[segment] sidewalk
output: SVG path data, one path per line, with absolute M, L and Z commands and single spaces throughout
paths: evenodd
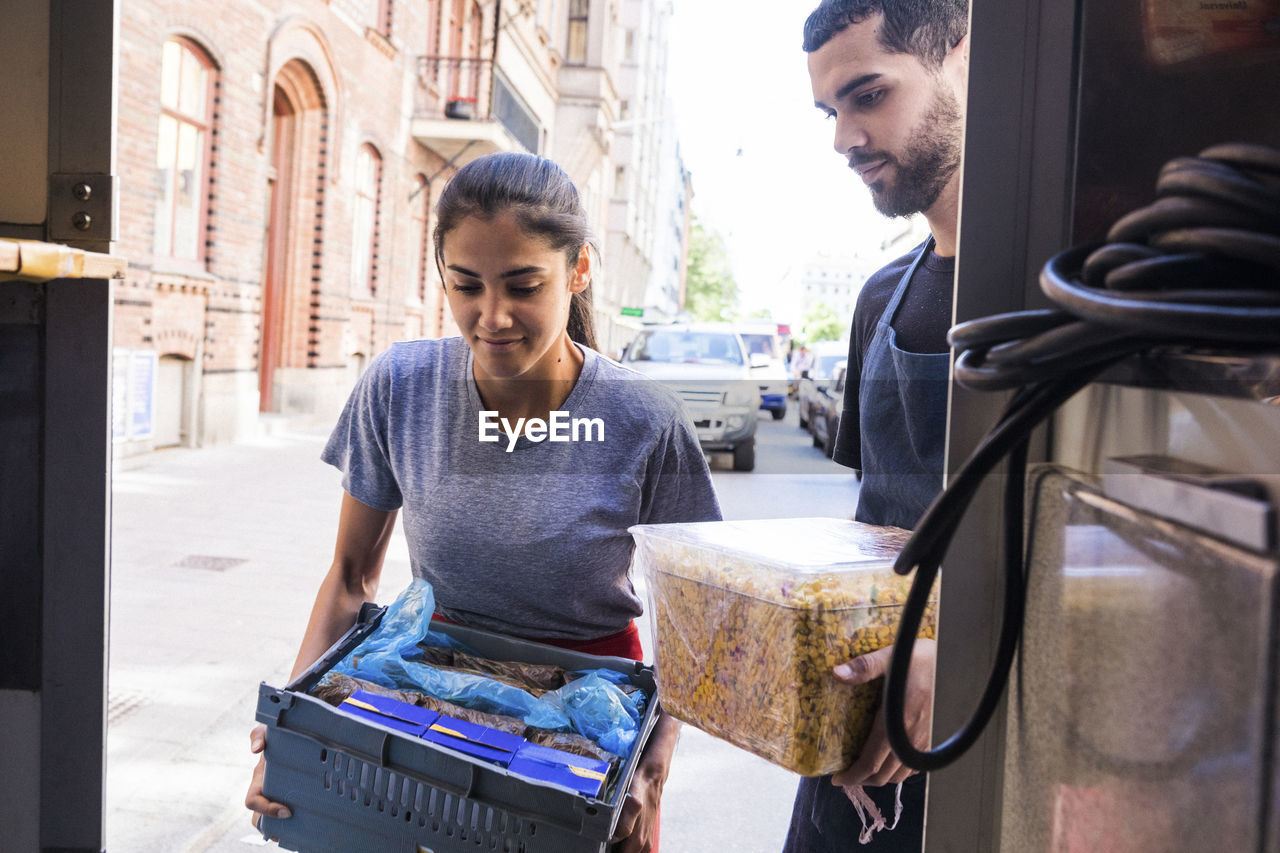
M 252 761 L 247 746 L 260 679 L 282 684 L 288 675 L 316 588 L 329 562 L 341 491 L 338 474 L 318 460 L 324 433 L 314 431 L 266 437 L 244 444 L 200 450 L 171 449 L 117 462 L 114 478 L 107 821 L 109 851 L 192 851 L 212 849 L 210 835 L 233 824 L 241 837 L 252 832 L 242 802 Z M 384 574 L 384 589 L 397 590 L 409 582 L 408 556 L 392 549 Z
M 341 493 L 340 474 L 318 460 L 327 429 L 284 425 L 271 435 L 238 445 L 196 450 L 174 449 L 116 462 L 114 477 L 106 850 L 116 853 L 242 853 L 267 847 L 252 829 L 242 803 L 253 761 L 247 746 L 260 680 L 279 685 L 286 681 L 318 584 L 330 561 Z M 727 836 L 738 853 L 770 853 L 781 848 L 797 777 L 685 726 L 663 802 L 663 849 L 670 853 L 723 853 Z M 378 601 L 389 602 L 411 579 L 403 536 L 397 532 L 387 555 Z

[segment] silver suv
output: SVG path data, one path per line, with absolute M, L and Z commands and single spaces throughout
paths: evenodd
M 625 365 L 667 385 L 680 396 L 694 424 L 703 452 L 733 452 L 733 470 L 752 471 L 755 465 L 756 410 L 760 401 L 759 383 L 753 378 L 752 369 L 762 359 L 748 356 L 741 337 L 727 324 L 678 324 L 645 328 L 630 345 L 622 359 Z

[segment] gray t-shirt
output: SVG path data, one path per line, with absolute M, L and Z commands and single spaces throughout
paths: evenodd
M 498 442 L 480 442 L 481 401 L 474 381 L 471 350 L 460 337 L 399 343 L 375 358 L 355 387 L 321 457 L 342 471 L 345 491 L 364 504 L 383 511 L 400 508 L 414 575 L 433 584 L 439 614 L 461 623 L 523 637 L 592 639 L 618 632 L 644 610 L 628 576 L 634 543 L 626 530 L 632 524 L 718 520 L 721 516 L 706 461 L 679 399 L 666 388 L 583 347 L 582 373 L 561 409 L 568 418 L 599 419 L 603 428 L 579 429 L 579 441 L 535 442 L 521 435 L 510 452 L 508 436 L 498 427 Z

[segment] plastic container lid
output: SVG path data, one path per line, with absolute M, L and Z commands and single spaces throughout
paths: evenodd
M 639 562 L 650 572 L 672 574 L 774 601 L 805 598 L 802 594 L 829 579 L 848 591 L 852 574 L 861 582 L 854 587 L 866 589 L 868 599 L 847 604 L 875 605 L 875 578 L 903 580 L 893 573 L 893 562 L 909 537 L 910 531 L 835 518 L 797 518 L 744 521 L 725 521 L 633 526 L 630 530 L 639 545 Z

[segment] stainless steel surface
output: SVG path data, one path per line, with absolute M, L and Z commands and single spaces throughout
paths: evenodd
M 1157 456 L 1110 458 L 1103 467 L 1103 489 L 1107 496 L 1139 509 L 1188 526 L 1207 534 L 1258 551 L 1271 550 L 1275 545 L 1275 509 L 1265 497 L 1265 490 L 1261 483 L 1169 457 Z
M 1117 217 L 1151 200 L 1156 171 L 1166 160 L 1230 138 L 1280 144 L 1280 113 L 1260 101 L 1274 98 L 1280 70 L 1274 59 L 1275 36 L 1257 28 L 1251 40 L 1270 40 L 1272 51 L 1222 49 L 1235 30 L 1210 27 L 1211 19 L 1243 16 L 1255 21 L 1271 7 L 1161 2 L 1115 4 L 1094 0 L 1065 4 L 972 1 L 970 75 L 955 321 L 1043 304 L 1036 281 L 1039 268 L 1052 254 L 1070 245 L 1098 240 Z M 1243 358 L 1215 353 L 1132 359 L 1077 396 L 1054 418 L 1040 455 L 1099 474 L 1104 459 L 1118 455 L 1161 453 L 1253 475 L 1264 484 L 1273 502 L 1280 496 L 1280 421 L 1271 405 L 1277 398 L 1273 357 Z M 994 486 L 976 500 L 943 565 L 947 581 L 941 604 L 935 739 L 953 732 L 985 678 L 998 619 L 996 611 L 999 523 Z M 991 804 L 1009 821 L 1022 777 L 1004 776 L 1003 760 L 1020 761 L 1025 745 L 1013 729 L 1004 740 L 995 726 L 971 756 L 931 778 L 926 850 L 1035 851 L 1045 848 L 1002 831 Z M 955 470 L 988 427 L 998 403 L 990 396 L 952 387 L 947 470 Z M 1170 14 L 1213 34 L 1195 58 L 1169 56 Z M 1016 814 L 1018 821 L 1049 820 L 1059 803 L 1019 800 L 1042 813 Z M 1132 814 L 1181 818 L 1176 804 L 1151 802 Z M 1029 613 L 1024 637 L 1030 645 L 1044 640 L 1046 629 Z M 1097 839 L 1081 850 L 1112 850 L 1109 839 Z M 1268 768 L 1258 777 L 1280 779 L 1280 770 Z M 1123 661 L 1126 647 L 1106 652 Z M 1251 850 L 1228 838 L 1226 848 Z
M 1199 393 L 1269 402 L 1280 399 L 1280 353 L 1177 352 L 1163 351 L 1125 360 L 1105 373 L 1099 381 L 1138 387 Z
M 1106 851 L 1120 853 L 1178 850 L 1184 853 L 1262 850 L 1275 667 L 1277 557 L 1253 553 L 1104 497 L 1090 478 L 1047 466 L 1032 477 L 1034 521 L 1030 531 L 1027 630 L 1010 700 L 1002 850 Z
M 1033 0 L 1013 4 L 996 0 L 972 0 L 970 66 L 954 321 L 958 322 L 1001 312 L 1044 306 L 1035 281 L 1042 262 L 1068 240 L 1073 172 L 1075 41 L 1078 24 L 1075 4 Z M 942 567 L 945 580 L 939 612 L 939 643 L 934 724 L 935 743 L 954 732 L 971 715 L 989 671 L 1001 617 L 999 472 L 975 499 Z M 1003 759 L 1003 714 L 998 711 L 990 727 L 968 756 L 930 777 L 925 846 L 927 853 L 987 853 L 998 846 Z M 992 394 L 967 391 L 953 383 L 949 413 L 947 471 L 957 470 L 994 421 L 1003 402 Z M 1043 458 L 1044 441 L 1036 439 L 1030 457 Z

